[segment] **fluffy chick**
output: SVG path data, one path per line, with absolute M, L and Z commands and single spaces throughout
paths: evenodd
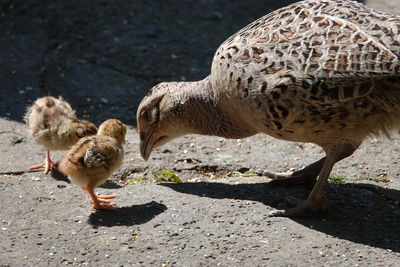
M 54 164 L 50 157 L 50 150 L 67 150 L 81 138 L 87 136 L 96 134 L 98 128 L 92 123 L 85 120 L 79 120 L 76 116 L 75 112 L 67 102 L 60 97 L 58 98 L 47 96 L 36 100 L 32 105 L 28 107 L 24 119 L 27 124 L 29 131 L 35 142 L 43 146 L 47 149 L 46 157 L 44 162 L 30 167 L 29 170 L 41 168 L 45 168 L 44 173 L 47 174 Z
M 123 145 L 125 142 L 126 126 L 120 121 L 116 119 L 109 119 L 100 125 L 97 135 L 85 137 L 81 139 L 72 147 L 64 158 L 60 162 L 58 167 L 60 171 L 80 186 L 86 192 L 90 195 L 93 203 L 93 208 L 98 209 L 111 209 L 116 204 L 106 199 L 115 198 L 115 195 L 103 196 L 97 196 L 93 191 L 95 187 L 104 182 L 111 175 L 113 171 L 120 167 L 124 154 Z M 103 202 L 106 204 L 99 204 Z

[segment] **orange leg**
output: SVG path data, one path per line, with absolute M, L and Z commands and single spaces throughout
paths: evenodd
M 97 195 L 97 198 L 100 200 L 106 200 L 106 202 L 110 202 L 105 199 L 110 199 L 118 197 L 115 195 L 109 195 L 101 196 Z
M 116 195 L 110 195 L 102 196 L 96 195 L 99 202 L 106 203 L 113 203 L 114 205 L 116 204 L 111 201 L 106 199 L 109 199 L 116 198 Z
M 32 170 L 42 168 L 44 167 L 45 168 L 44 173 L 47 174 L 52 168 L 54 164 L 50 157 L 50 152 L 51 151 L 47 150 L 46 158 L 44 162 L 40 164 L 35 165 L 28 168 L 28 170 Z
M 115 198 L 116 197 L 115 195 L 105 196 L 97 196 L 94 192 L 92 187 L 90 186 L 85 186 L 87 187 L 82 187 L 83 190 L 89 194 L 92 200 L 94 209 L 103 210 L 116 210 L 116 209 L 112 207 L 116 205 L 116 203 L 110 201 L 105 199 Z M 100 202 L 103 203 L 108 203 L 106 204 L 100 204 Z

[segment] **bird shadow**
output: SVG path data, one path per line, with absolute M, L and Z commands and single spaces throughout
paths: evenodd
M 367 184 L 350 184 L 333 185 L 329 185 L 327 189 L 327 196 L 331 207 L 329 211 L 310 217 L 295 217 L 289 218 L 306 227 L 346 240 L 371 246 L 400 252 L 400 231 L 398 231 L 398 227 L 400 216 L 400 208 L 397 203 L 400 201 L 400 191 Z M 269 186 L 265 183 L 230 184 L 215 182 L 199 182 L 197 183 L 161 183 L 160 185 L 168 187 L 178 192 L 212 198 L 221 199 L 236 199 L 257 201 L 269 206 L 275 207 L 279 206 L 283 199 L 289 197 L 295 197 L 301 199 L 305 199 L 309 193 L 309 189 L 303 186 L 276 187 Z
M 93 226 L 97 227 L 102 226 L 110 227 L 117 226 L 130 226 L 143 224 L 151 220 L 156 216 L 166 211 L 167 207 L 163 204 L 155 201 L 151 201 L 151 202 L 143 204 L 137 205 L 133 205 L 129 207 L 122 207 L 118 208 L 114 211 L 109 211 L 99 210 L 91 214 L 88 218 L 88 223 Z
M 56 164 L 54 168 L 52 168 L 50 172 L 50 176 L 57 181 L 62 181 L 67 183 L 71 183 L 70 179 L 65 175 L 58 170 L 58 165 Z

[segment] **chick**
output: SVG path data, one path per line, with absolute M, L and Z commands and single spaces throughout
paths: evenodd
M 36 142 L 47 149 L 46 157 L 44 162 L 30 167 L 29 170 L 41 168 L 45 168 L 44 173 L 47 174 L 54 164 L 50 157 L 50 150 L 67 150 L 78 141 L 82 137 L 96 134 L 97 128 L 94 124 L 88 121 L 77 119 L 75 112 L 67 102 L 60 97 L 58 98 L 47 96 L 36 100 L 32 105 L 28 107 L 24 119 L 27 124 L 30 133 Z
M 120 167 L 124 154 L 123 145 L 125 142 L 126 126 L 120 121 L 116 119 L 109 119 L 100 125 L 97 135 L 85 137 L 81 139 L 71 148 L 67 154 L 59 163 L 59 170 L 80 186 L 83 190 L 89 194 L 92 200 L 94 209 L 111 209 L 116 204 L 106 199 L 115 198 L 115 195 L 103 196 L 97 196 L 93 191 L 96 186 L 106 181 L 113 171 Z M 99 204 L 103 202 L 107 204 Z

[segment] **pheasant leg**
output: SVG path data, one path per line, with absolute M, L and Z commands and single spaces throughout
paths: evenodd
M 350 144 L 342 144 L 336 145 L 326 150 L 328 155 L 324 159 L 322 168 L 318 178 L 312 190 L 307 199 L 297 206 L 293 208 L 285 210 L 278 210 L 274 211 L 269 214 L 271 216 L 292 216 L 299 215 L 308 210 L 313 212 L 318 211 L 324 210 L 327 208 L 325 195 L 324 194 L 324 189 L 327 183 L 328 178 L 333 167 L 336 162 L 346 157 L 351 155 L 355 150 L 357 146 Z
M 116 205 L 116 203 L 110 201 L 105 199 L 111 198 L 115 198 L 116 196 L 113 195 L 109 196 L 100 196 L 100 197 L 95 194 L 92 187 L 90 186 L 85 186 L 87 187 L 82 187 L 83 190 L 89 194 L 92 200 L 93 204 L 92 208 L 99 210 L 114 210 L 116 209 L 112 207 Z M 100 204 L 101 202 L 107 204 Z
M 274 186 L 289 185 L 304 184 L 302 183 L 310 184 L 314 184 L 321 170 L 324 163 L 325 157 L 297 171 L 289 173 L 277 173 L 266 170 L 257 170 L 257 172 L 263 176 L 269 177 L 273 179 L 269 184 Z

